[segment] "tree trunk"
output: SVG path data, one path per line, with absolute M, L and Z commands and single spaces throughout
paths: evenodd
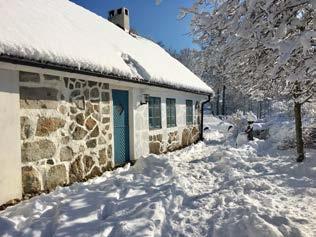
M 261 120 L 262 116 L 262 101 L 259 101 L 259 117 Z
M 302 162 L 304 159 L 305 158 L 304 153 L 304 146 L 302 134 L 302 128 L 301 109 L 301 104 L 296 102 L 295 101 L 294 106 L 295 122 L 296 140 L 297 153 L 298 157 L 297 158 L 297 162 Z
M 246 98 L 244 95 L 243 100 L 243 114 L 245 114 L 246 110 Z
M 226 111 L 225 110 L 226 103 L 225 105 L 226 101 L 226 95 L 225 94 L 226 90 L 226 86 L 224 84 L 222 94 L 222 115 L 225 115 Z
M 216 104 L 216 115 L 219 115 L 219 105 L 220 93 L 219 89 L 217 89 Z
M 300 83 L 299 81 L 295 81 L 294 86 L 293 96 L 294 98 L 294 110 L 295 122 L 296 142 L 297 153 L 298 157 L 297 158 L 297 162 L 301 162 L 303 161 L 305 157 L 304 152 L 304 146 L 302 132 L 302 123 L 301 108 L 302 104 L 298 101 L 297 101 L 299 97 L 301 94 L 301 88 Z
M 249 100 L 248 105 L 248 111 L 252 111 L 252 102 L 253 101 Z

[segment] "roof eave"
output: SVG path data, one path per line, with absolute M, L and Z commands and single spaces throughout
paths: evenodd
M 186 88 L 182 87 L 178 87 L 170 85 L 157 82 L 147 81 L 143 79 L 137 78 L 132 78 L 124 76 L 114 74 L 110 73 L 105 73 L 94 71 L 79 68 L 75 67 L 70 67 L 70 66 L 53 63 L 34 60 L 27 59 L 25 58 L 8 55 L 0 54 L 0 61 L 3 62 L 21 65 L 54 70 L 71 73 L 75 73 L 84 75 L 97 77 L 101 78 L 105 78 L 139 84 L 149 85 L 162 88 L 170 89 L 187 92 L 202 95 L 211 95 L 212 98 L 214 95 L 213 93 Z

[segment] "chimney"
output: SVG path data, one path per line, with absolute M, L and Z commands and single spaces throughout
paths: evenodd
M 115 24 L 124 30 L 128 32 L 130 31 L 129 14 L 129 10 L 126 8 L 125 7 L 115 10 L 113 10 L 109 11 L 109 13 L 108 20 L 113 23 Z

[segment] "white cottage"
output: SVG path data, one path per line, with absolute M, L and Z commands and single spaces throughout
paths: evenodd
M 106 171 L 150 153 L 158 154 L 179 149 L 199 140 L 201 133 L 201 113 L 204 102 L 209 100 L 213 93 L 212 89 L 155 43 L 129 32 L 129 11 L 124 8 L 109 12 L 109 21 L 67 0 L 0 0 L 0 134 L 0 205 L 14 198 L 21 198 L 22 194 L 35 193 L 53 189 L 59 185 L 66 185 L 100 175 Z

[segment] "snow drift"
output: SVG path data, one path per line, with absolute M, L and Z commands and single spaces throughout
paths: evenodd
M 113 237 L 130 236 L 185 236 L 196 237 L 201 236 L 224 237 L 310 237 L 316 235 L 316 167 L 316 150 L 308 150 L 306 161 L 299 164 L 295 162 L 295 151 L 278 151 L 264 141 L 254 141 L 237 148 L 222 143 L 225 136 L 218 136 L 220 132 L 209 131 L 209 140 L 175 152 L 159 156 L 151 155 L 141 159 L 132 168 L 128 165 L 113 172 L 107 172 L 102 176 L 84 183 L 75 184 L 69 187 L 59 188 L 53 192 L 36 197 L 0 212 L 0 236 L 109 236 Z

